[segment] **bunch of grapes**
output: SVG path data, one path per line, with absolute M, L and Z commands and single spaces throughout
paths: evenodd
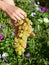
M 31 21 L 27 18 L 23 19 L 25 20 L 21 20 L 16 24 L 18 31 L 17 29 L 17 33 L 15 39 L 14 48 L 15 46 L 15 51 L 20 55 L 22 55 L 24 53 L 27 43 L 27 38 L 31 35 L 29 34 L 33 34 L 31 33 L 32 31 L 32 26 L 30 25 Z

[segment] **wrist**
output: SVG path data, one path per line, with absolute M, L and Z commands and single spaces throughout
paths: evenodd
M 5 2 L 11 5 L 14 5 L 15 6 L 14 0 L 2 0 Z

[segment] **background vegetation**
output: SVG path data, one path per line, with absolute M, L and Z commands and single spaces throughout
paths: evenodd
M 27 44 L 27 49 L 26 47 L 25 52 L 23 56 L 18 56 L 14 49 L 14 31 L 15 31 L 13 27 L 13 25 L 10 21 L 10 18 L 2 11 L 0 11 L 0 34 L 4 35 L 3 36 L 3 38 L 4 39 L 0 40 L 0 65 L 49 65 L 49 12 L 48 7 L 47 9 L 45 4 L 44 6 L 46 10 L 43 9 L 43 4 L 42 2 L 42 7 L 40 4 L 39 0 L 38 0 L 37 0 L 35 4 L 35 1 L 32 0 L 15 0 L 16 7 L 17 6 L 18 6 L 24 10 L 27 14 L 29 19 L 30 19 L 32 23 L 33 31 L 35 33 L 35 37 L 30 36 L 28 39 Z M 29 56 L 25 55 L 28 53 L 29 53 Z M 43 0 L 40 0 L 41 1 L 43 2 Z M 3 55 L 4 54 L 6 55 Z

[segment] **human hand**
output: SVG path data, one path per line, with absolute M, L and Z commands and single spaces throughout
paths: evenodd
M 23 19 L 27 16 L 25 12 L 21 9 L 20 8 L 9 4 L 5 2 L 4 3 L 4 7 L 3 11 L 9 16 L 10 16 L 11 19 L 17 22 L 22 19 Z

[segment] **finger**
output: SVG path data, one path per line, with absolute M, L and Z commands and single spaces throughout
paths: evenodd
M 27 15 L 23 10 L 19 9 L 20 13 L 24 16 L 27 17 Z
M 10 15 L 10 18 L 16 21 L 18 20 L 14 17 L 15 16 Z
M 26 18 L 20 13 L 17 13 L 18 16 L 22 19 Z
M 16 13 L 11 14 L 16 17 L 15 18 L 18 20 L 22 20 L 21 19 Z

